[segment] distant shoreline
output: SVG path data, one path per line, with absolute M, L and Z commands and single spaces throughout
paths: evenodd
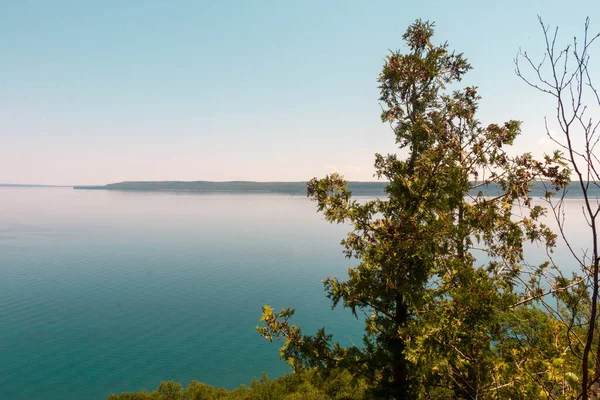
M 275 194 L 306 195 L 307 182 L 270 182 L 236 181 L 217 182 L 213 181 L 134 181 L 114 183 L 103 185 L 77 185 L 73 186 L 25 184 L 0 184 L 0 188 L 70 188 L 78 190 L 101 190 L 147 192 L 190 193 L 222 193 Z M 374 196 L 385 195 L 386 182 L 368 182 L 350 181 L 347 188 L 356 196 Z M 578 182 L 573 182 L 568 185 L 565 199 L 578 199 L 583 198 Z M 488 187 L 481 187 L 472 191 L 471 195 L 477 195 L 480 190 L 484 196 L 494 197 L 500 194 L 499 188 L 492 186 Z M 539 188 L 533 185 L 530 195 L 534 198 L 544 197 L 544 192 Z M 600 198 L 600 188 L 590 185 L 590 195 L 592 199 Z
M 124 182 L 93 186 L 74 186 L 73 189 L 84 190 L 100 190 L 176 192 L 211 193 L 273 193 L 306 195 L 306 182 L 263 182 L 241 181 L 216 182 L 211 181 L 139 181 L 135 182 Z M 384 195 L 388 182 L 366 182 L 350 181 L 347 188 L 355 195 Z M 578 182 L 571 182 L 567 188 L 566 199 L 583 198 Z M 500 194 L 500 188 L 493 186 L 482 187 L 472 190 L 471 194 L 476 195 L 481 191 L 483 195 L 492 197 Z M 538 186 L 532 186 L 530 194 L 533 198 L 544 197 L 544 192 Z M 600 197 L 600 188 L 591 185 L 589 194 L 593 198 Z
M 241 181 L 218 182 L 208 181 L 194 181 L 190 182 L 176 181 L 165 181 L 161 182 L 127 182 L 115 183 L 102 186 L 74 186 L 73 188 L 79 190 L 106 190 L 139 191 L 182 192 L 193 192 L 206 193 L 213 192 L 236 193 L 263 193 L 306 194 L 307 182 L 263 182 Z M 385 182 L 349 182 L 348 186 L 351 191 L 356 194 L 383 194 L 387 183 Z

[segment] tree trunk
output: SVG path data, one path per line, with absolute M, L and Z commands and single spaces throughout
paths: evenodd
M 407 361 L 405 357 L 405 342 L 403 338 L 399 337 L 397 332 L 389 339 L 388 349 L 392 358 L 392 375 L 389 384 L 389 393 L 391 398 L 398 400 L 412 400 L 409 387 Z M 407 308 L 402 294 L 397 294 L 395 299 L 396 303 L 395 323 L 396 327 L 403 327 L 407 321 L 408 315 Z

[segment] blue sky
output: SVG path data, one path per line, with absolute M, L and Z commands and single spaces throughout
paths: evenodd
M 566 3 L 562 1 L 421 1 L 189 1 L 177 0 L 33 1 L 3 1 L 0 24 L 0 183 L 77 184 L 100 184 L 129 180 L 305 180 L 338 170 L 351 180 L 373 180 L 373 153 L 395 152 L 392 132 L 380 122 L 376 79 L 388 49 L 402 48 L 401 34 L 417 17 L 436 21 L 436 42 L 449 41 L 450 47 L 464 53 L 474 67 L 464 80 L 465 85 L 479 85 L 482 98 L 480 119 L 485 124 L 513 119 L 524 120 L 524 132 L 516 150 L 539 152 L 545 147 L 543 117 L 552 113 L 552 103 L 525 86 L 514 74 L 513 58 L 520 47 L 541 54 L 542 38 L 536 15 L 540 14 L 548 24 L 559 25 L 563 43 L 581 33 L 586 15 L 592 18 L 592 31 L 600 31 L 600 4 L 597 0 Z

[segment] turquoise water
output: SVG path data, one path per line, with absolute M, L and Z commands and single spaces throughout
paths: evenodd
M 279 358 L 277 343 L 268 343 L 254 331 L 264 304 L 297 308 L 296 322 L 311 332 L 325 324 L 341 343 L 359 342 L 363 325 L 344 310 L 330 310 L 330 304 L 324 295 L 321 279 L 330 275 L 344 276 L 346 269 L 356 261 L 344 259 L 340 242 L 348 228 L 342 225 L 328 225 L 307 198 L 287 195 L 189 194 L 151 192 L 79 191 L 66 188 L 0 188 L 0 399 L 104 399 L 109 393 L 154 388 L 163 380 L 172 379 L 185 383 L 192 379 L 230 388 L 249 382 L 264 371 L 275 377 L 289 370 Z M 573 215 L 571 233 L 585 232 L 579 212 L 581 200 L 566 202 Z M 544 261 L 543 250 L 530 245 L 526 252 L 533 259 Z M 570 260 L 564 249 L 557 250 L 558 259 Z
M 260 376 L 263 370 L 274 376 L 289 372 L 285 363 L 279 360 L 278 344 L 266 342 L 255 331 L 264 304 L 296 307 L 298 321 L 311 330 L 327 324 L 341 341 L 360 340 L 361 325 L 343 310 L 331 312 L 320 280 L 328 275 L 343 275 L 351 262 L 343 257 L 339 243 L 346 229 L 325 223 L 307 198 L 278 195 L 181 195 L 165 193 L 133 193 L 41 188 L 1 188 L 0 201 L 0 399 L 101 399 L 113 392 L 155 388 L 161 380 L 172 379 L 186 383 L 193 378 L 217 386 L 234 387 Z

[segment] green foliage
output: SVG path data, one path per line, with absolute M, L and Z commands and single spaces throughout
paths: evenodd
M 512 313 L 507 313 L 503 328 L 504 336 L 498 344 L 499 359 L 494 365 L 493 375 L 496 382 L 502 381 L 505 383 L 496 385 L 497 389 L 492 398 L 502 399 L 507 398 L 551 398 L 562 399 L 577 398 L 579 382 L 578 369 L 579 362 L 568 349 L 569 345 L 568 333 L 559 322 L 548 313 L 533 307 L 516 308 Z M 508 383 L 506 377 L 513 377 Z
M 187 388 L 182 388 L 181 384 L 172 381 L 162 382 L 158 388 L 150 393 L 143 391 L 135 393 L 123 393 L 119 395 L 112 394 L 108 396 L 108 400 L 358 400 L 364 398 L 366 386 L 364 382 L 355 380 L 348 371 L 340 370 L 333 370 L 325 378 L 313 370 L 306 370 L 299 373 L 286 375 L 282 377 L 271 380 L 264 374 L 262 378 L 253 380 L 250 386 L 243 386 L 232 391 L 207 385 L 196 381 L 191 381 Z
M 520 122 L 512 120 L 501 124 L 482 125 L 476 118 L 479 99 L 476 86 L 454 90 L 470 67 L 463 55 L 449 51 L 446 43 L 436 46 L 431 43 L 434 25 L 418 20 L 403 34 L 408 53 L 393 52 L 387 57 L 379 79 L 383 121 L 390 124 L 399 148 L 409 151 L 406 160 L 392 154 L 375 156 L 376 177 L 387 181 L 386 198 L 363 202 L 354 200 L 345 180 L 337 174 L 308 182 L 308 194 L 330 223 L 350 223 L 353 228 L 342 244 L 348 257 L 358 259 L 360 264 L 348 270 L 348 280 L 331 277 L 324 281 L 326 292 L 334 307 L 341 304 L 355 315 L 365 314 L 365 332 L 362 346 L 340 347 L 323 328 L 314 335 L 304 335 L 301 329 L 288 322 L 294 310 L 284 309 L 276 314 L 270 306 L 263 307 L 262 326 L 257 328 L 266 339 L 285 339 L 281 354 L 297 372 L 314 367 L 325 374 L 336 368 L 346 369 L 356 377 L 373 383 L 368 397 L 401 399 L 424 398 L 500 398 L 512 388 L 519 394 L 541 395 L 540 377 L 529 376 L 528 386 L 518 384 L 524 367 L 509 365 L 506 352 L 514 357 L 519 339 L 530 334 L 525 325 L 515 323 L 514 305 L 522 299 L 533 300 L 540 296 L 541 277 L 526 269 L 522 246 L 525 240 L 538 241 L 553 247 L 556 237 L 539 219 L 545 212 L 539 207 L 531 207 L 530 187 L 539 179 L 545 179 L 551 190 L 559 190 L 568 183 L 569 172 L 558 152 L 538 162 L 529 153 L 511 158 L 506 151 L 520 132 Z M 565 373 L 554 374 L 548 369 L 541 372 L 544 379 L 566 378 Z M 491 197 L 476 188 L 498 187 L 498 192 Z M 533 352 L 538 356 L 557 355 L 548 349 Z M 547 315 L 530 308 L 541 321 Z M 525 214 L 515 215 L 515 207 L 525 210 Z

